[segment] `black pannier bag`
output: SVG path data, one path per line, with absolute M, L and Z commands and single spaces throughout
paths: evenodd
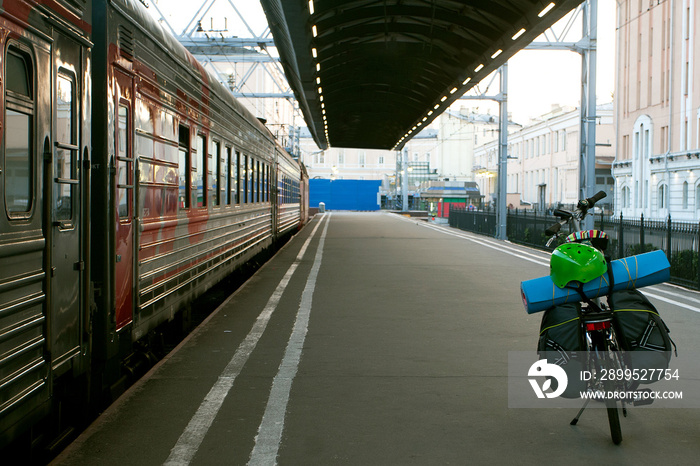
M 655 369 L 663 370 L 668 369 L 672 351 L 676 350 L 675 344 L 670 337 L 668 328 L 655 307 L 638 289 L 613 292 L 608 298 L 608 302 L 613 311 L 613 318 L 619 342 L 624 351 L 632 352 L 626 360 L 631 369 Z M 657 379 L 645 382 L 650 383 Z
M 582 304 L 577 302 L 555 306 L 544 311 L 540 329 L 540 335 L 537 350 L 540 358 L 546 358 L 548 363 L 562 366 L 568 377 L 568 386 L 561 396 L 565 398 L 580 398 L 580 392 L 585 391 L 586 387 L 585 382 L 581 380 L 580 373 L 583 369 L 583 362 L 580 357 L 585 349 L 581 332 L 579 313 Z M 556 390 L 556 386 L 552 386 L 553 390 Z M 556 379 L 551 382 L 556 383 Z

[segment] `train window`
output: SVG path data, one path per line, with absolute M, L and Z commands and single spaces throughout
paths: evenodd
M 34 116 L 33 85 L 33 65 L 30 55 L 17 47 L 11 45 L 5 58 L 5 71 L 6 81 L 5 106 L 4 151 L 5 190 L 4 196 L 6 209 L 10 217 L 27 217 L 32 208 L 34 179 L 33 150 L 32 142 L 34 138 L 33 126 Z
M 266 163 L 265 168 L 265 178 L 264 182 L 265 190 L 264 188 L 265 196 L 265 201 L 269 203 L 269 187 L 270 167 Z
M 75 144 L 74 129 L 75 108 L 74 103 L 74 82 L 72 77 L 65 74 L 59 73 L 57 80 L 56 105 L 56 151 L 54 161 L 54 204 L 56 220 L 66 222 L 72 220 L 75 195 L 78 182 L 77 165 L 77 152 L 78 148 Z
M 157 111 L 154 107 L 150 106 L 148 102 L 137 96 L 134 106 L 134 125 L 137 132 L 144 132 L 152 135 L 156 134 L 155 127 L 156 119 L 160 122 L 160 118 L 156 115 Z
M 206 147 L 204 135 L 198 134 L 196 140 L 196 153 L 193 154 L 192 159 L 192 169 L 193 173 L 192 180 L 192 205 L 198 207 L 206 207 L 205 174 L 205 161 Z
M 32 90 L 32 71 L 31 60 L 27 54 L 21 52 L 14 47 L 9 47 L 6 59 L 6 85 L 8 90 L 25 97 L 31 99 L 33 95 Z
M 130 133 L 129 128 L 130 115 L 129 109 L 125 104 L 120 104 L 118 110 L 117 133 L 118 136 L 117 141 L 118 146 L 117 155 L 117 195 L 118 203 L 117 205 L 119 218 L 124 221 L 130 218 L 132 209 L 133 183 L 133 160 L 131 157 L 128 139 Z
M 257 164 L 258 176 L 258 202 L 262 202 L 262 188 L 263 172 L 262 167 L 263 169 L 263 165 L 262 165 L 259 160 Z
M 257 179 L 258 175 L 256 167 L 256 163 L 257 161 L 252 158 L 250 160 L 250 170 L 251 174 L 250 181 L 250 202 L 253 203 L 257 202 Z
M 190 137 L 190 132 L 188 127 L 180 124 L 179 131 L 178 172 L 179 176 L 179 197 L 178 204 L 180 208 L 190 208 L 190 201 L 189 190 L 191 174 L 191 164 L 189 155 Z
M 248 193 L 249 189 L 248 182 L 250 176 L 248 166 L 248 156 L 243 154 L 242 169 L 243 174 L 242 179 L 243 186 L 242 184 L 242 203 L 249 203 Z
M 249 202 L 251 203 L 255 202 L 254 184 L 255 180 L 255 161 L 251 156 L 249 159 L 249 169 L 250 175 L 248 180 L 249 184 L 248 191 Z
M 56 125 L 57 129 L 56 134 L 57 141 L 72 144 L 74 143 L 73 130 L 73 110 L 72 106 L 73 94 L 73 83 L 69 76 L 59 74 L 57 82 L 57 112 Z
M 220 196 L 220 201 L 222 205 L 227 205 L 231 203 L 230 192 L 230 174 L 231 152 L 231 148 L 227 146 L 225 152 L 220 155 L 220 170 L 219 174 Z
M 261 201 L 264 202 L 266 201 L 265 194 L 265 182 L 267 174 L 266 171 L 266 167 L 264 162 L 262 162 L 261 165 Z
M 258 184 L 259 174 L 258 169 L 259 161 L 251 159 L 251 169 L 252 173 L 251 186 L 252 199 L 250 201 L 254 203 L 258 201 Z
M 249 181 L 249 189 L 248 187 L 249 195 L 249 202 L 254 203 L 255 201 L 255 179 L 256 175 L 255 166 L 255 161 L 251 156 L 249 159 L 249 170 L 250 174 Z
M 239 197 L 238 190 L 239 186 L 240 160 L 240 152 L 236 151 L 235 155 L 231 155 L 231 150 L 229 147 L 229 152 L 232 157 L 231 162 L 231 171 L 230 175 L 231 181 L 231 204 L 239 204 Z
M 220 142 L 212 140 L 212 143 L 210 149 L 209 159 L 214 166 L 212 168 L 209 180 L 211 189 L 211 204 L 217 206 L 221 205 L 224 198 L 221 194 L 223 190 L 222 169 L 222 165 L 220 146 Z
M 260 165 L 260 161 L 256 161 L 255 164 L 255 188 L 254 186 L 255 194 L 255 202 L 260 202 L 260 184 L 261 178 Z
M 32 193 L 32 161 L 31 157 L 32 129 L 32 116 L 11 110 L 9 107 L 6 112 L 5 127 L 5 198 L 7 210 L 10 214 L 27 212 L 31 209 Z
M 256 163 L 256 168 L 257 174 L 256 183 L 257 195 L 256 199 L 259 203 L 262 199 L 262 166 L 261 164 L 258 160 Z

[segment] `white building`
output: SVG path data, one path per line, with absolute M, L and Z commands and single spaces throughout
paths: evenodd
M 411 196 L 418 191 L 422 182 L 433 180 L 462 182 L 467 181 L 474 181 L 473 163 L 475 145 L 498 138 L 498 115 L 478 113 L 463 107 L 458 110 L 449 110 L 441 115 L 429 126 L 424 129 L 407 142 L 405 149 L 410 170 L 408 191 Z M 299 140 L 301 157 L 309 172 L 310 178 L 372 180 L 383 180 L 383 191 L 391 195 L 400 194 L 402 179 L 401 175 L 403 154 L 392 151 L 332 147 L 324 151 L 320 151 L 313 141 L 307 129 L 302 129 Z
M 514 208 L 527 208 L 534 207 L 544 209 L 561 204 L 574 204 L 578 201 L 579 183 L 579 155 L 580 113 L 578 109 L 554 106 L 552 111 L 518 130 L 509 132 L 508 140 L 507 187 L 508 198 L 507 203 Z M 612 104 L 597 106 L 596 146 L 596 190 L 605 189 L 612 198 L 613 181 L 610 174 L 610 166 L 614 156 L 614 135 Z M 486 202 L 494 202 L 496 195 L 498 164 L 498 140 L 477 146 L 474 155 L 474 169 L 475 179 Z
M 499 116 L 477 112 L 470 108 L 462 107 L 458 111 L 450 109 L 443 113 L 431 127 L 438 127 L 438 145 L 436 149 L 436 165 L 441 179 L 445 181 L 475 181 L 473 169 L 475 146 L 498 139 Z
M 382 180 L 396 176 L 397 169 L 401 169 L 397 164 L 400 160 L 400 154 L 395 151 L 370 149 L 344 148 L 331 147 L 323 151 L 319 150 L 307 129 L 303 128 L 299 137 L 301 159 L 308 169 L 310 178 L 368 180 Z M 434 159 L 431 151 L 437 147 L 437 132 L 428 130 L 417 135 L 406 145 L 408 152 L 409 162 L 430 162 Z
M 615 213 L 630 218 L 638 218 L 643 214 L 645 218 L 663 220 L 670 215 L 673 220 L 697 222 L 700 217 L 700 73 L 695 72 L 696 65 L 700 63 L 700 48 L 696 47 L 700 22 L 700 5 L 694 0 L 669 0 L 662 2 L 641 2 L 637 0 L 618 0 L 617 86 L 615 104 L 618 152 L 613 167 L 616 185 Z

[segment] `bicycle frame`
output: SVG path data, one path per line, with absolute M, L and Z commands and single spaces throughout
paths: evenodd
M 597 298 L 593 300 L 585 299 L 579 311 L 579 320 L 586 350 L 588 354 L 585 362 L 587 369 L 596 375 L 587 384 L 587 390 L 608 392 L 614 390 L 627 388 L 609 380 L 605 381 L 601 380 L 600 375 L 606 369 L 616 369 L 625 367 L 623 359 L 620 355 L 620 347 L 617 340 L 612 310 Z M 563 225 L 569 224 L 574 232 L 581 232 L 581 222 L 585 217 L 588 211 L 599 200 L 605 197 L 605 193 L 601 191 L 591 198 L 579 202 L 575 211 L 571 212 L 557 209 L 553 213 L 561 219 L 558 223 L 547 229 L 546 234 L 552 237 L 546 243 L 548 247 L 560 236 L 559 232 Z M 612 440 L 615 444 L 619 444 L 622 439 L 617 401 L 605 399 Z M 589 397 L 575 418 L 571 421 L 571 425 L 576 425 L 581 415 L 589 403 Z M 621 403 L 623 415 L 627 416 L 625 406 Z

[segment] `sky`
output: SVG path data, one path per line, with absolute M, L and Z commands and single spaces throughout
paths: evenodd
M 509 61 L 508 110 L 513 113 L 514 120 L 521 123 L 550 111 L 553 104 L 578 106 L 581 98 L 581 54 L 568 51 L 522 50 Z M 596 91 L 598 104 L 612 102 L 614 89 L 615 59 L 615 34 L 616 0 L 598 0 L 597 61 L 597 80 Z M 581 38 L 580 25 L 571 40 L 575 41 Z
M 508 69 L 508 112 L 512 114 L 512 121 L 523 124 L 550 111 L 553 105 L 578 107 L 581 96 L 581 55 L 570 51 L 555 51 L 523 50 L 510 59 Z M 597 100 L 599 104 L 611 102 L 614 89 L 615 55 L 615 36 L 616 0 L 598 0 L 598 35 Z M 267 22 L 258 0 L 217 0 L 203 23 L 203 29 L 228 29 L 231 35 L 242 37 L 252 36 L 231 5 L 237 9 L 255 35 L 262 35 L 267 27 Z M 208 5 L 211 0 L 148 0 L 160 9 L 176 32 L 180 33 L 202 5 Z M 478 107 L 480 111 L 490 111 L 496 115 L 498 109 L 497 104 L 486 101 L 459 101 L 452 106 Z M 567 41 L 578 41 L 580 34 L 580 25 L 573 28 Z M 493 86 L 486 95 L 498 94 L 498 78 Z M 478 86 L 483 93 L 489 77 Z M 149 9 L 154 16 L 159 16 L 153 6 Z M 563 19 L 554 29 L 560 32 Z

